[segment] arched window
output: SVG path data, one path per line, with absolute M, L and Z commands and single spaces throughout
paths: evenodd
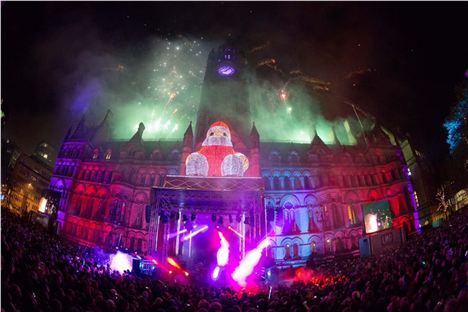
M 113 222 L 117 220 L 117 216 L 118 212 L 117 212 L 119 208 L 119 202 L 118 200 L 114 200 L 111 204 L 110 209 L 110 213 L 109 217 L 111 222 Z
M 106 152 L 105 156 L 105 160 L 110 160 L 112 156 L 112 151 L 111 149 L 107 149 Z
M 151 159 L 154 160 L 161 160 L 161 154 L 159 149 L 155 149 L 155 151 L 154 149 L 151 155 Z
M 324 180 L 321 174 L 319 174 L 317 178 L 317 183 L 318 181 L 317 186 L 319 187 L 323 187 L 324 185 Z
M 270 162 L 275 163 L 279 163 L 281 160 L 279 153 L 275 151 L 274 151 L 270 153 L 269 158 Z
M 72 211 L 72 215 L 76 215 L 79 214 L 79 213 L 81 209 L 82 201 L 82 197 L 80 196 L 78 196 L 78 200 L 77 198 L 75 209 Z
M 265 190 L 271 190 L 270 179 L 267 177 L 263 177 L 264 182 Z
M 84 211 L 83 216 L 84 217 L 89 219 L 91 216 L 93 212 L 94 200 L 93 198 L 89 198 L 87 204 L 86 210 Z
M 279 190 L 281 189 L 281 185 L 280 180 L 278 176 L 275 176 L 273 179 L 273 189 L 275 190 Z
M 285 176 L 284 179 L 284 185 L 286 190 L 291 190 L 292 188 L 292 184 L 290 178 L 287 176 Z
M 294 179 L 294 189 L 299 190 L 303 189 L 302 185 L 301 178 L 300 176 L 295 176 Z
M 291 249 L 289 244 L 286 244 L 285 247 L 285 259 L 290 259 L 291 255 L 290 254 Z
M 93 150 L 92 158 L 93 160 L 97 160 L 99 156 L 99 148 L 98 150 L 97 148 Z
M 288 161 L 289 163 L 294 164 L 299 163 L 299 156 L 297 152 L 293 151 L 288 155 Z
M 171 153 L 171 159 L 174 160 L 180 160 L 180 152 L 177 150 L 173 150 Z
M 327 240 L 326 238 L 326 252 L 327 254 L 331 254 L 333 253 L 333 249 L 332 240 L 328 238 Z
M 292 249 L 293 253 L 293 257 L 294 259 L 298 259 L 299 257 L 299 247 L 297 243 L 294 243 L 292 247 L 293 247 Z
M 312 255 L 316 255 L 317 251 L 317 245 L 315 241 L 312 241 L 311 244 L 311 253 Z
M 334 219 L 335 227 L 339 228 L 344 226 L 344 222 L 340 207 L 334 204 L 331 207 L 334 217 L 335 215 Z
M 311 187 L 310 178 L 309 176 L 304 176 L 304 189 L 308 190 L 312 189 Z

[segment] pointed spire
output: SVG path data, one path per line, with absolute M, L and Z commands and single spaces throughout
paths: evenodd
M 326 145 L 320 137 L 317 132 L 315 126 L 314 128 L 314 137 L 311 143 L 313 145 L 322 145 L 326 146 Z
M 72 130 L 72 126 L 71 128 L 70 126 L 65 136 L 63 141 L 65 141 L 69 139 L 71 135 Z
M 85 115 L 84 113 L 80 120 L 75 130 L 75 133 L 80 130 L 82 130 L 85 126 Z
M 255 125 L 255 120 L 252 125 L 252 127 L 250 135 L 252 138 L 252 136 L 259 137 L 259 134 L 257 129 Z
M 90 135 L 90 139 L 93 140 L 100 141 L 106 140 L 110 138 L 109 123 L 108 121 L 112 118 L 112 113 L 110 109 L 108 109 L 104 117 L 100 123 L 97 126 L 93 128 Z
M 80 120 L 71 137 L 71 138 L 76 139 L 83 139 L 83 137 L 86 133 L 85 124 L 85 115 L 84 113 Z
M 192 122 L 191 120 L 189 124 L 189 125 L 186 130 L 184 134 L 184 137 L 190 136 L 193 137 Z
M 112 115 L 112 113 L 110 109 L 109 108 L 106 112 L 106 115 L 105 116 L 99 125 L 98 128 L 101 128 L 105 123 Z
M 260 141 L 260 136 L 257 129 L 255 125 L 255 122 L 253 122 L 251 130 L 249 137 L 250 139 L 251 147 L 259 147 Z
M 191 120 L 184 134 L 183 142 L 183 146 L 192 148 L 193 142 L 193 135 L 192 122 Z
M 314 130 L 315 134 L 313 139 L 311 143 L 311 151 L 314 153 L 322 153 L 327 151 L 328 149 L 327 145 L 324 143 L 318 134 L 314 126 Z
M 141 143 L 142 139 L 142 135 L 145 129 L 144 123 L 140 122 L 137 132 L 135 133 L 129 141 L 129 143 Z
M 317 136 L 318 136 L 315 125 L 313 127 L 312 135 L 312 139 L 311 144 L 312 144 Z

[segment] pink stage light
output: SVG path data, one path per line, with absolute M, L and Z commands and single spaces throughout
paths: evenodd
M 213 280 L 217 280 L 219 276 L 220 268 L 219 266 L 216 266 L 214 270 L 213 269 L 212 278 Z
M 199 229 L 196 230 L 189 234 L 185 236 L 184 236 L 183 240 L 185 241 L 191 239 L 189 238 L 193 238 L 196 235 L 208 229 L 208 225 L 205 225 Z
M 130 255 L 117 251 L 117 253 L 113 255 L 111 255 L 111 259 L 110 268 L 115 271 L 122 273 L 125 271 L 131 271 L 132 269 L 132 263 L 133 259 Z
M 221 245 L 217 252 L 217 265 L 213 271 L 212 276 L 212 280 L 217 280 L 220 271 L 220 267 L 224 267 L 228 262 L 229 258 L 229 243 L 226 239 L 222 233 L 222 232 L 218 231 L 218 235 L 220 239 L 220 245 Z
M 168 256 L 167 261 L 171 266 L 172 266 L 180 270 L 182 269 L 181 267 L 173 258 L 169 257 Z
M 234 233 L 239 237 L 242 239 L 244 239 L 244 236 L 239 232 L 230 226 L 228 226 L 228 229 L 232 231 Z
M 218 233 L 220 239 L 220 243 L 221 245 L 217 252 L 217 262 L 218 266 L 222 267 L 224 266 L 228 263 L 229 255 L 229 244 L 222 233 L 219 230 Z
M 254 249 L 249 251 L 245 257 L 240 263 L 238 267 L 234 271 L 231 276 L 240 286 L 245 287 L 246 285 L 246 281 L 247 277 L 251 275 L 255 267 L 258 263 L 261 257 L 263 249 L 269 246 L 271 242 L 268 237 L 260 242 L 258 246 Z
M 188 231 L 186 230 L 188 229 L 184 229 L 179 231 L 178 232 L 169 234 L 167 235 L 167 239 L 170 239 L 175 237 Z

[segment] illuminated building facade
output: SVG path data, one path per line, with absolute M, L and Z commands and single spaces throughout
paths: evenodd
M 334 144 L 326 145 L 314 129 L 310 129 L 313 140 L 309 144 L 265 142 L 250 118 L 243 74 L 247 69 L 245 60 L 229 47 L 223 46 L 209 55 L 195 131 L 189 124 L 182 141 L 143 141 L 142 136 L 146 127 L 141 123 L 133 136 L 126 142 L 101 140 L 108 122 L 108 114 L 98 126 L 86 126 L 84 117 L 74 130 L 67 133 L 59 152 L 49 188 L 62 193 L 58 217 L 60 232 L 65 236 L 82 244 L 99 246 L 111 249 L 121 247 L 144 254 L 166 248 L 164 252 L 168 254 L 188 253 L 175 244 L 169 249 L 162 243 L 164 236 L 160 226 L 171 227 L 193 216 L 188 204 L 189 189 L 197 188 L 188 182 L 200 179 L 227 181 L 231 179 L 262 181 L 254 189 L 262 199 L 262 209 L 246 222 L 246 217 L 251 216 L 249 210 L 241 210 L 246 214 L 240 217 L 230 206 L 222 212 L 211 209 L 203 212 L 213 216 L 218 224 L 232 227 L 245 233 L 270 234 L 273 241 L 268 252 L 278 266 L 304 265 L 311 256 L 334 256 L 342 254 L 358 254 L 358 240 L 364 232 L 362 205 L 386 201 L 391 212 L 393 228 L 403 228 L 409 233 L 419 226 L 414 194 L 400 147 L 393 143 L 378 124 L 363 135 L 355 134 L 357 145 L 342 145 L 335 135 Z M 212 164 L 212 157 L 205 144 L 215 124 L 213 134 L 222 136 L 227 124 L 233 151 L 223 148 L 223 160 L 227 154 L 237 155 L 226 160 L 230 167 L 213 171 L 204 164 Z M 160 212 L 152 206 L 162 191 L 175 184 L 180 196 L 179 207 Z M 216 186 L 207 183 L 201 191 L 216 191 Z M 216 160 L 221 167 L 225 161 Z M 227 201 L 235 203 L 230 196 Z

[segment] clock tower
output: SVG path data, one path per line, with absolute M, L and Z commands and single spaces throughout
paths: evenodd
M 204 80 L 202 88 L 201 99 L 198 111 L 195 135 L 195 142 L 196 146 L 200 146 L 206 136 L 206 132 L 211 124 L 217 120 L 221 120 L 227 123 L 233 133 L 233 144 L 245 145 L 241 142 L 246 142 L 252 125 L 251 120 L 247 91 L 247 61 L 240 51 L 229 44 L 225 44 L 211 51 L 208 57 Z

